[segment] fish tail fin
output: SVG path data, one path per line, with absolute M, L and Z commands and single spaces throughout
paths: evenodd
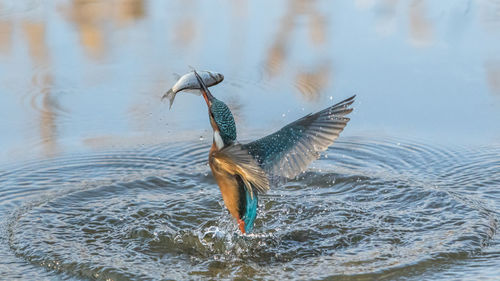
M 169 100 L 169 109 L 171 109 L 173 103 L 175 98 L 176 93 L 171 89 L 170 89 L 162 96 L 161 100 L 162 98 L 162 100 L 166 98 Z

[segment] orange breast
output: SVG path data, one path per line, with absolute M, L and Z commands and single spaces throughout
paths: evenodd
M 219 186 L 224 202 L 231 215 L 237 219 L 240 219 L 239 212 L 239 202 L 238 183 L 233 175 L 231 175 L 224 171 L 223 167 L 218 167 L 213 160 L 210 152 L 209 160 L 209 164 L 213 174 L 216 181 Z M 212 146 L 211 153 L 214 147 Z

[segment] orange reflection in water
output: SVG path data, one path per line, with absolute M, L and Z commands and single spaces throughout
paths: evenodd
M 426 15 L 426 2 L 423 0 L 413 0 L 410 5 L 409 9 L 410 29 L 410 41 L 414 46 L 421 47 L 430 46 L 433 42 L 433 27 L 431 22 Z
M 143 0 L 122 0 L 120 1 L 114 2 L 115 6 L 114 13 L 115 22 L 116 22 L 122 25 L 128 24 L 145 17 L 145 9 Z
M 311 40 L 316 46 L 324 44 L 326 41 L 326 18 L 316 10 L 311 10 L 310 15 L 309 32 Z
M 110 42 L 106 41 L 112 35 L 113 29 L 108 26 L 122 26 L 142 18 L 145 16 L 144 0 L 97 1 L 89 0 L 74 0 L 69 5 L 62 8 L 61 10 L 71 22 L 75 24 L 82 45 L 89 56 L 98 59 L 102 59 L 106 54 Z
M 308 101 L 315 101 L 319 100 L 321 89 L 325 88 L 332 76 L 329 64 L 325 64 L 319 66 L 314 70 L 310 72 L 300 72 L 297 74 L 295 79 L 297 88 Z
M 52 76 L 48 74 L 44 77 L 42 85 L 39 85 L 42 97 L 40 115 L 40 136 L 44 153 L 47 156 L 52 156 L 56 155 L 58 151 L 57 144 L 57 123 L 55 110 L 56 106 L 51 95 L 51 91 L 53 82 Z
M 26 38 L 30 56 L 36 65 L 45 65 L 48 61 L 48 51 L 45 40 L 46 36 L 46 32 L 45 23 L 41 22 L 35 22 L 27 21 L 22 23 L 24 33 Z
M 307 101 L 318 101 L 321 91 L 328 85 L 328 81 L 331 77 L 332 68 L 330 62 L 324 59 L 324 54 L 320 48 L 327 43 L 327 17 L 321 13 L 317 7 L 315 1 L 294 0 L 290 2 L 286 13 L 283 17 L 274 41 L 269 49 L 266 61 L 266 69 L 269 76 L 274 77 L 283 71 L 283 67 L 289 58 L 288 52 L 291 47 L 291 38 L 300 26 L 297 22 L 297 18 L 304 17 L 308 20 L 308 32 L 309 36 L 304 39 L 308 39 L 314 47 L 310 52 L 323 63 L 317 63 L 312 66 L 313 69 L 309 71 L 304 71 L 305 66 L 300 66 L 292 67 L 298 72 L 294 74 L 296 87 Z
M 0 51 L 2 54 L 6 54 L 10 52 L 11 48 L 12 40 L 12 22 L 8 21 L 0 21 Z
M 81 44 L 89 56 L 96 58 L 102 57 L 105 49 L 105 44 L 104 40 L 105 36 L 104 23 L 110 14 L 109 4 L 101 1 L 94 1 L 74 0 L 67 8 L 63 9 L 64 13 L 68 16 L 69 20 L 76 25 Z

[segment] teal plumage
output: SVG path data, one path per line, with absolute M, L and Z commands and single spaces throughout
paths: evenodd
M 236 131 L 236 127 L 233 116 L 231 112 L 227 106 L 221 101 L 213 98 L 211 107 L 210 109 L 214 119 L 220 131 L 220 134 L 225 144 L 229 144 L 235 141 L 237 136 Z
M 309 114 L 285 126 L 276 132 L 250 143 L 243 145 L 269 175 L 276 177 L 293 178 L 306 169 L 309 164 L 320 156 L 320 152 L 326 150 L 335 140 L 343 130 L 350 119 L 345 116 L 354 110 L 350 107 L 354 101 L 355 95 L 334 105 L 313 114 Z
M 275 159 L 280 159 L 283 155 L 287 153 L 290 148 L 297 142 L 303 134 L 304 129 L 297 127 L 288 127 L 290 128 L 282 129 L 279 133 L 273 134 L 258 140 L 245 145 L 244 146 L 251 154 L 255 156 L 259 163 L 263 166 L 267 166 L 272 164 Z
M 242 218 L 245 223 L 245 230 L 246 232 L 250 232 L 253 230 L 254 222 L 256 218 L 257 214 L 258 201 L 258 197 L 257 193 L 253 193 L 253 199 L 252 197 L 248 191 L 245 191 L 246 207 L 245 212 Z
M 240 215 L 241 219 L 245 222 L 245 232 L 249 232 L 253 229 L 253 225 L 256 217 L 257 216 L 258 198 L 257 192 L 253 192 L 248 190 L 241 179 L 241 177 L 238 177 L 239 197 L 239 203 L 238 201 Z

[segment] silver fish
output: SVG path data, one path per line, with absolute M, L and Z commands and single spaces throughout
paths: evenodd
M 170 104 L 170 108 L 171 108 L 175 98 L 176 94 L 181 91 L 188 90 L 196 90 L 200 89 L 199 84 L 193 71 L 192 71 L 179 78 L 172 88 L 167 91 L 162 97 L 162 100 L 168 98 Z M 213 86 L 223 81 L 224 77 L 222 74 L 216 72 L 208 71 L 197 71 L 197 72 L 207 87 Z M 201 92 L 197 91 L 190 93 L 201 95 Z

